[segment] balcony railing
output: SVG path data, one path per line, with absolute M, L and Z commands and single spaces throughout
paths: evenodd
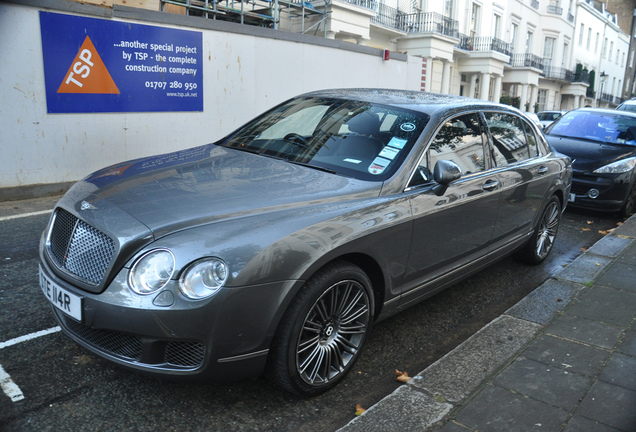
M 568 14 L 567 18 L 569 22 L 573 23 L 574 21 L 574 15 L 570 12 L 568 12 Z
M 562 15 L 563 11 L 563 8 L 558 6 L 548 5 L 547 8 L 547 12 L 553 14 Z
M 544 65 L 543 71 L 545 78 L 553 79 L 558 80 L 569 81 L 571 80 L 567 78 L 574 78 L 574 74 L 570 71 L 564 68 L 560 67 L 546 66 Z
M 523 53 L 521 54 L 512 54 L 509 62 L 510 66 L 515 67 L 530 67 L 543 70 L 544 67 L 542 58 L 533 54 L 527 53 Z
M 586 97 L 594 99 L 595 97 L 596 93 L 593 88 L 589 87 L 588 87 L 586 91 Z
M 511 55 L 510 44 L 497 38 L 489 37 L 472 37 L 461 34 L 459 34 L 460 41 L 457 47 L 464 50 L 471 51 L 496 51 L 507 55 Z
M 426 13 L 399 14 L 400 25 L 399 29 L 410 33 L 429 32 L 437 33 L 448 36 L 458 38 L 458 21 L 453 20 L 438 13 L 430 12 Z
M 369 8 L 376 11 L 376 17 L 371 18 L 371 22 L 391 28 L 406 32 L 405 24 L 402 18 L 403 14 L 396 9 L 377 2 L 373 1 Z
M 537 0 L 531 0 L 531 5 L 533 8 L 538 9 L 539 7 L 539 1 Z
M 613 96 L 610 94 L 604 93 L 600 93 L 599 99 L 602 101 L 610 103 L 613 103 L 614 101 L 614 96 Z

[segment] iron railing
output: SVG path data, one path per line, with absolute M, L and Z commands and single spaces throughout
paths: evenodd
M 511 54 L 510 44 L 500 39 L 492 37 L 472 37 L 462 34 L 458 34 L 460 41 L 457 47 L 464 50 L 471 51 L 496 51 L 507 55 Z
M 558 6 L 550 5 L 548 5 L 547 8 L 547 12 L 553 14 L 562 15 L 563 11 L 563 8 Z
M 533 54 L 527 53 L 520 54 L 512 54 L 509 63 L 511 67 L 530 67 L 542 70 L 544 67 L 542 58 Z
M 402 24 L 400 27 L 411 33 L 431 32 L 457 38 L 459 25 L 458 21 L 453 20 L 438 13 L 431 12 L 423 13 L 419 13 L 403 14 L 399 16 Z

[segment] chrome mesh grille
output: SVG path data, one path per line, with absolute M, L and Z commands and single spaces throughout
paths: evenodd
M 66 328 L 72 333 L 89 344 L 111 354 L 129 359 L 137 362 L 141 360 L 142 348 L 141 338 L 117 332 L 90 328 L 65 317 L 63 317 Z
M 98 285 L 103 278 L 115 252 L 115 245 L 112 239 L 100 231 L 82 221 L 63 209 L 57 209 L 49 237 L 49 250 L 57 266 L 93 285 Z
M 197 367 L 203 363 L 205 351 L 204 347 L 201 343 L 187 342 L 171 342 L 167 344 L 165 358 L 166 363 L 178 366 Z
M 144 341 L 139 337 L 109 330 L 93 329 L 63 315 L 60 313 L 56 314 L 61 320 L 67 330 L 86 343 L 106 353 L 139 363 L 154 364 L 164 363 L 173 366 L 187 368 L 196 368 L 203 364 L 205 353 L 205 348 L 203 344 L 195 342 L 189 342 L 173 341 L 156 345 L 152 350 L 156 355 L 146 359 L 142 358 Z M 155 344 L 155 340 L 147 343 Z M 163 355 L 161 350 L 163 346 Z

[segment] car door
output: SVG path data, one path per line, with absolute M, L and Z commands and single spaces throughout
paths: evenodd
M 489 131 L 489 136 L 492 147 L 492 159 L 497 168 L 495 169 L 501 193 L 499 211 L 492 238 L 492 250 L 515 247 L 532 229 L 535 219 L 540 211 L 549 185 L 548 165 L 541 152 L 535 132 L 525 119 L 513 113 L 493 112 L 483 112 Z
M 432 140 L 409 184 L 409 198 L 413 216 L 413 234 L 405 278 L 401 306 L 408 305 L 457 278 L 461 272 L 452 273 L 487 253 L 497 215 L 499 200 L 498 176 L 489 170 L 490 163 L 488 154 L 484 150 L 487 143 L 486 134 L 478 112 L 454 117 L 445 121 Z M 462 178 L 451 183 L 439 197 L 434 190 L 436 184 L 431 176 L 438 160 L 451 160 L 461 168 Z

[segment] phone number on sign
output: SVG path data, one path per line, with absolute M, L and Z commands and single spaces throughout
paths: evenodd
M 187 91 L 196 90 L 198 86 L 197 83 L 188 83 L 190 82 L 183 83 L 179 81 L 164 82 L 152 81 L 145 81 L 145 88 L 160 89 L 167 89 L 165 88 L 174 89 L 183 89 Z

